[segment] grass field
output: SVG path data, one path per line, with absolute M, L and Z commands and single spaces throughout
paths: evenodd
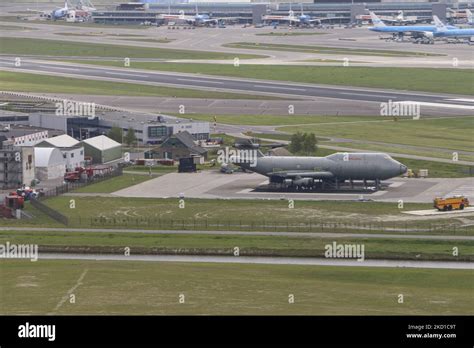
M 389 68 L 354 67 L 312 66 L 268 65 L 242 64 L 235 68 L 232 64 L 176 63 L 148 62 L 131 62 L 132 68 L 167 71 L 248 78 L 334 85 L 342 85 L 432 92 L 468 95 L 474 95 L 474 86 L 472 82 L 474 78 L 474 71 L 465 69 L 399 68 L 395 67 Z M 111 61 L 83 61 L 73 60 L 80 63 L 99 65 L 123 67 L 123 62 Z M 446 84 L 446 81 L 453 81 L 457 83 Z
M 145 175 L 123 174 L 123 175 L 116 177 L 97 183 L 82 187 L 73 192 L 80 193 L 109 193 L 117 191 L 125 188 L 131 186 L 135 185 L 156 177 L 156 176 L 152 177 Z
M 76 209 L 69 209 L 69 201 L 71 197 L 60 196 L 46 200 L 47 205 L 62 212 L 71 217 L 79 215 L 83 216 L 140 217 L 174 218 L 179 219 L 196 218 L 231 219 L 232 215 L 237 220 L 241 219 L 279 221 L 319 218 L 333 216 L 341 221 L 354 219 L 355 215 L 372 221 L 379 218 L 386 219 L 388 215 L 401 215 L 397 203 L 363 202 L 328 201 L 299 201 L 295 203 L 295 209 L 288 209 L 288 201 L 244 200 L 186 199 L 186 206 L 183 210 L 178 207 L 178 199 L 130 198 L 118 197 L 114 198 L 86 197 L 76 198 Z M 413 204 L 405 204 L 405 210 L 428 209 L 432 204 Z
M 472 177 L 474 174 L 474 168 L 470 166 L 437 162 L 411 159 L 394 157 L 394 158 L 408 167 L 414 171 L 418 171 L 420 169 L 427 169 L 429 173 L 429 177 L 438 178 L 449 178 L 468 177 Z
M 391 120 L 386 122 L 356 123 L 351 124 L 350 127 L 341 127 L 338 123 L 328 124 L 320 124 L 284 127 L 278 129 L 286 132 L 293 133 L 300 131 L 307 132 L 312 132 L 319 136 L 324 136 L 336 138 L 343 138 L 386 143 L 401 144 L 426 147 L 449 149 L 454 151 L 458 150 L 473 151 L 474 141 L 471 132 L 465 131 L 474 128 L 474 117 L 463 117 L 435 118 L 421 118 L 417 120 L 408 119 L 395 121 Z M 396 148 L 392 151 L 396 153 Z
M 434 54 L 422 52 L 414 52 L 390 50 L 362 49 L 342 48 L 318 46 L 298 45 L 278 44 L 262 43 L 240 42 L 223 45 L 224 47 L 256 49 L 265 50 L 287 51 L 294 52 L 330 54 L 362 55 L 367 56 L 405 57 L 415 57 L 436 56 L 440 56 L 440 54 Z
M 352 122 L 370 123 L 371 122 L 378 121 L 391 122 L 385 117 L 363 116 L 333 116 L 311 115 L 245 115 L 217 115 L 217 123 L 237 125 L 255 125 L 276 126 L 293 125 L 320 124 L 329 123 Z M 206 114 L 173 114 L 176 116 L 187 118 L 191 118 L 194 120 L 200 120 L 214 122 L 214 115 Z
M 474 303 L 472 294 L 474 280 L 472 271 L 464 270 L 411 269 L 267 265 L 125 262 L 117 262 L 42 260 L 33 263 L 25 260 L 2 260 L 0 270 L 2 281 L 0 285 L 2 296 L 0 309 L 2 314 L 132 314 L 216 314 L 239 315 L 247 314 L 270 315 L 284 314 L 323 315 L 349 314 L 354 315 L 398 315 L 471 314 Z M 74 305 L 67 301 L 59 305 L 70 289 L 77 285 L 80 275 L 84 275 L 74 292 L 76 299 Z M 404 304 L 398 304 L 398 294 L 404 294 Z M 289 304 L 289 294 L 294 295 L 295 303 Z M 183 293 L 185 297 L 185 303 L 179 303 L 179 297 Z
M 466 241 L 417 240 L 409 239 L 357 238 L 313 238 L 278 236 L 224 235 L 167 234 L 83 232 L 71 231 L 66 232 L 10 231 L 0 231 L 0 243 L 25 244 L 37 244 L 41 247 L 54 247 L 58 250 L 74 247 L 88 247 L 96 251 L 121 253 L 124 247 L 130 247 L 134 254 L 159 252 L 171 254 L 178 253 L 182 254 L 199 252 L 203 254 L 223 254 L 232 255 L 234 247 L 239 247 L 241 255 L 261 255 L 311 257 L 324 257 L 325 245 L 330 244 L 335 240 L 339 244 L 363 244 L 365 249 L 365 259 L 380 259 L 384 258 L 397 259 L 438 260 L 474 260 L 474 242 Z M 458 247 L 460 252 L 458 256 L 452 256 L 454 246 Z
M 107 44 L 85 43 L 42 39 L 16 38 L 0 37 L 0 47 L 2 47 L 2 54 L 35 55 L 56 56 L 80 56 L 129 58 L 178 59 L 233 59 L 237 56 L 241 59 L 264 58 L 264 56 L 240 54 L 218 53 L 199 51 L 191 51 L 143 47 Z
M 60 196 L 45 200 L 46 204 L 69 218 L 69 227 L 125 228 L 203 230 L 281 231 L 346 232 L 382 233 L 389 227 L 398 228 L 400 233 L 408 232 L 412 229 L 425 234 L 471 234 L 470 229 L 460 228 L 460 221 L 441 219 L 419 220 L 405 214 L 401 214 L 401 210 L 410 210 L 429 209 L 432 204 L 406 203 L 403 209 L 399 209 L 397 203 L 337 201 L 296 201 L 294 209 L 289 209 L 287 200 L 259 200 L 185 199 L 185 209 L 178 207 L 179 199 L 105 197 L 77 196 Z M 28 227 L 64 227 L 27 203 L 25 207 L 26 212 L 34 216 L 33 220 L 26 219 L 14 221 L 10 219 L 0 219 L 0 225 Z M 75 200 L 75 208 L 69 208 L 71 199 Z M 397 232 L 389 229 L 389 233 Z
M 290 209 L 286 200 L 273 201 L 263 200 L 185 199 L 185 208 L 179 208 L 179 198 L 159 199 L 155 198 L 94 197 L 61 196 L 45 200 L 46 205 L 69 217 L 69 227 L 125 228 L 199 230 L 285 231 L 348 232 L 359 232 L 370 233 L 385 232 L 392 233 L 397 232 L 388 228 L 397 228 L 399 233 L 414 232 L 428 234 L 470 234 L 472 229 L 460 228 L 461 222 L 441 218 L 435 219 L 416 219 L 400 212 L 404 210 L 430 209 L 431 204 L 406 203 L 403 209 L 399 209 L 397 203 L 334 201 L 296 201 L 294 209 Z M 71 210 L 69 206 L 71 198 L 75 200 L 75 208 Z M 31 222 L 23 219 L 23 226 L 31 226 Z M 39 219 L 45 226 L 49 226 L 47 220 Z
M 452 160 L 453 156 L 453 151 L 441 151 L 444 149 L 434 149 L 432 150 L 428 148 L 425 149 L 421 148 L 412 148 L 404 146 L 402 147 L 395 147 L 390 144 L 367 144 L 356 142 L 332 142 L 328 141 L 326 142 L 320 142 L 321 145 L 328 145 L 346 147 L 351 147 L 363 150 L 377 151 L 384 152 L 395 152 L 407 154 L 412 155 L 416 155 L 429 157 L 442 158 Z M 471 152 L 471 154 L 458 153 L 458 160 L 463 161 L 470 161 L 474 162 L 474 152 Z
M 154 86 L 139 84 L 92 80 L 56 76 L 52 76 L 4 71 L 0 71 L 1 89 L 5 91 L 44 93 L 77 94 L 92 95 L 114 95 L 137 96 L 168 97 L 191 98 L 197 98 L 204 99 L 208 98 L 225 99 L 261 99 L 268 100 L 277 98 L 272 97 L 209 91 L 201 91 L 193 89 L 174 88 Z

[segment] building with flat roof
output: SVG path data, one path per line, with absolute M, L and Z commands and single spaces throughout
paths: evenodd
M 30 146 L 15 146 L 12 140 L 7 140 L 6 137 L 0 135 L 0 187 L 3 189 L 14 189 L 24 185 L 30 186 L 35 177 L 35 159 L 34 148 Z
M 185 130 L 189 132 L 195 140 L 205 140 L 209 138 L 210 132 L 210 126 L 209 122 L 188 119 L 165 115 L 159 115 L 140 113 L 121 112 L 115 111 L 113 112 L 105 112 L 93 119 L 85 117 L 59 116 L 52 114 L 39 113 L 30 115 L 30 122 L 32 125 L 61 130 L 76 139 L 81 140 L 100 135 L 106 135 L 114 127 L 118 127 L 122 129 L 125 137 L 129 129 L 133 128 L 139 145 L 153 144 L 160 144 L 171 135 Z
M 0 135 L 4 136 L 8 139 L 12 141 L 14 146 L 33 146 L 42 140 L 47 139 L 49 135 L 49 131 L 46 129 L 21 125 L 4 125 L 0 130 Z

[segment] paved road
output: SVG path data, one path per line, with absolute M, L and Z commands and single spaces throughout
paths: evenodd
M 227 256 L 189 256 L 167 255 L 132 255 L 128 256 L 120 255 L 88 254 L 81 254 L 41 253 L 38 259 L 69 260 L 123 261 L 173 262 L 223 263 L 256 264 L 287 265 L 335 266 L 364 267 L 412 268 L 458 269 L 474 269 L 474 263 L 464 262 L 424 261 L 373 260 L 363 260 L 365 261 L 332 259 L 312 258 L 272 257 Z
M 303 232 L 281 232 L 259 231 L 209 231 L 203 230 L 199 231 L 177 230 L 154 230 L 132 229 L 111 229 L 89 228 L 45 228 L 23 227 L 0 227 L 0 231 L 35 231 L 58 232 L 64 232 L 109 233 L 113 232 L 122 233 L 144 233 L 149 234 L 206 235 L 234 235 L 257 236 L 276 236 L 295 237 L 318 238 L 373 238 L 396 239 L 451 240 L 461 240 L 474 241 L 474 236 L 434 235 L 404 234 L 382 234 L 360 233 L 347 233 Z
M 258 93 L 308 98 L 317 97 L 358 101 L 385 102 L 392 100 L 393 102 L 404 101 L 420 102 L 430 106 L 441 105 L 464 110 L 474 110 L 474 100 L 467 96 L 433 94 L 410 91 L 403 92 L 397 91 L 383 91 L 379 89 L 373 89 L 339 86 L 341 87 L 297 83 L 279 82 L 236 78 L 204 76 L 200 75 L 169 72 L 159 72 L 133 69 L 124 69 L 108 67 L 94 67 L 72 63 L 65 63 L 50 61 L 42 61 L 23 59 L 21 67 L 14 67 L 14 57 L 0 57 L 0 69 L 15 70 L 24 72 L 39 73 L 51 75 L 65 75 L 71 77 L 121 81 L 125 82 L 154 85 L 163 85 L 190 88 L 209 89 L 251 94 Z

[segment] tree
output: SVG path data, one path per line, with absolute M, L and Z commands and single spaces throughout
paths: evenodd
M 300 132 L 297 132 L 291 136 L 290 141 L 289 150 L 294 154 L 301 152 L 303 143 L 303 139 L 304 135 Z
M 306 155 L 312 155 L 316 152 L 317 148 L 317 140 L 314 133 L 306 133 L 303 135 L 302 148 L 302 152 Z
M 113 126 L 108 133 L 108 137 L 116 141 L 117 142 L 122 143 L 122 139 L 123 133 L 122 129 L 116 126 Z
M 125 137 L 125 142 L 128 146 L 132 145 L 136 143 L 137 139 L 135 135 L 135 132 L 133 128 L 129 128 Z

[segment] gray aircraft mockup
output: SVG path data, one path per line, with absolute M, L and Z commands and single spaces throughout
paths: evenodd
M 284 187 L 314 187 L 318 180 L 323 186 L 328 185 L 339 189 L 339 185 L 345 181 L 361 180 L 367 185 L 367 181 L 374 181 L 376 189 L 380 188 L 380 182 L 403 174 L 407 171 L 407 167 L 384 153 L 335 153 L 325 157 L 279 156 L 264 156 L 262 152 L 254 148 L 258 158 L 249 160 L 249 156 L 240 156 L 235 158 L 233 163 L 243 168 L 269 177 L 271 184 L 279 184 Z M 237 148 L 243 149 L 242 145 Z

